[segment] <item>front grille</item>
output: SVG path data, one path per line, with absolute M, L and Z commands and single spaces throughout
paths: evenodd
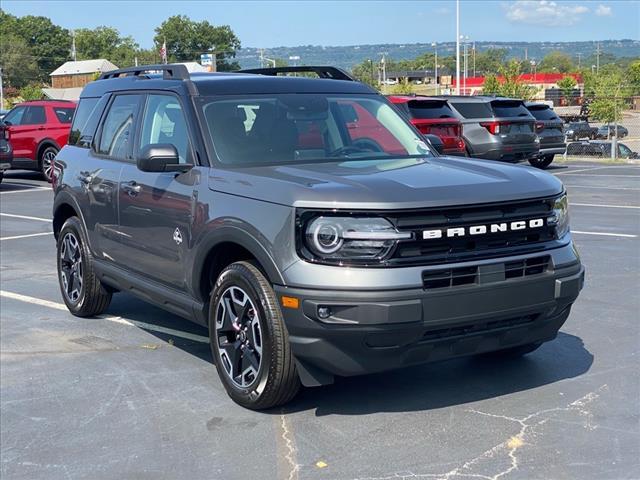
M 479 266 L 451 268 L 424 271 L 422 275 L 423 287 L 428 290 L 475 284 L 488 283 L 507 280 L 541 274 L 548 271 L 551 267 L 550 256 L 546 255 L 519 260 L 496 264 L 491 264 Z
M 429 341 L 440 340 L 475 334 L 480 334 L 492 331 L 525 326 L 533 323 L 540 316 L 537 314 L 523 316 L 499 320 L 484 321 L 449 327 L 427 330 L 423 335 L 421 341 L 425 342 Z
M 552 212 L 553 199 L 540 199 L 536 200 L 489 205 L 405 212 L 398 213 L 390 219 L 400 231 L 413 231 L 415 240 L 400 242 L 389 261 L 388 265 L 429 265 L 497 257 L 540 251 L 553 247 L 554 242 L 560 246 L 555 235 L 555 227 L 546 224 L 546 220 Z M 546 219 L 542 227 L 474 235 L 423 239 L 423 230 L 454 228 L 508 222 L 540 219 Z

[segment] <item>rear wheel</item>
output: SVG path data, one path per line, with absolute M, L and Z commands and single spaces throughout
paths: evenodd
M 537 167 L 535 168 L 545 169 L 551 164 L 554 158 L 554 155 L 547 155 L 533 159 L 530 159 L 529 162 L 532 166 Z
M 256 266 L 247 262 L 236 262 L 225 268 L 219 276 L 213 289 L 209 311 L 209 321 L 210 343 L 218 374 L 228 394 L 236 403 L 251 409 L 265 409 L 286 403 L 292 399 L 299 390 L 300 384 L 289 342 L 288 335 L 275 293 L 268 281 Z
M 93 259 L 81 223 L 77 217 L 71 217 L 64 224 L 58 236 L 57 249 L 57 261 L 59 284 L 63 299 L 67 307 L 72 314 L 81 317 L 87 317 L 100 314 L 107 308 L 111 300 L 111 292 L 106 289 L 98 279 L 94 272 Z
M 54 159 L 58 152 L 56 148 L 52 146 L 47 146 L 41 153 L 39 161 L 41 173 L 44 178 L 47 182 L 51 182 L 54 165 Z
M 0 171 L 0 183 L 2 182 L 4 174 L 4 172 Z

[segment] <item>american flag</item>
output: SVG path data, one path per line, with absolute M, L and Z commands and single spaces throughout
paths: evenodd
M 167 56 L 166 41 L 164 41 L 160 50 L 160 55 L 163 63 L 166 64 L 167 62 Z

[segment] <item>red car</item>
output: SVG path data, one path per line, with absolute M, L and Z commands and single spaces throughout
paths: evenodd
M 466 146 L 462 136 L 462 125 L 445 100 L 422 96 L 392 95 L 387 98 L 409 117 L 412 124 L 423 134 L 430 134 L 438 136 L 443 141 L 443 155 L 467 156 Z
M 3 119 L 0 128 L 4 137 L 8 136 L 13 152 L 12 169 L 40 170 L 46 180 L 50 181 L 54 158 L 58 152 L 67 142 L 73 116 L 76 106 L 74 102 L 53 100 L 45 101 L 30 101 L 16 105 Z

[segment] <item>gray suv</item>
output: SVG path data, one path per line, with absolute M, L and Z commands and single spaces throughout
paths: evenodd
M 458 115 L 463 127 L 462 131 L 469 155 L 473 157 L 508 162 L 516 162 L 536 159 L 539 154 L 539 142 L 535 129 L 535 119 L 526 108 L 522 100 L 508 98 L 488 96 L 443 96 L 453 108 Z
M 540 143 L 540 150 L 538 158 L 530 160 L 531 164 L 539 168 L 547 168 L 552 162 L 556 154 L 565 154 L 566 148 L 565 137 L 563 131 L 563 127 L 564 123 L 550 106 L 542 103 L 529 102 L 525 105 L 536 120 L 536 131 L 538 135 Z
M 292 399 L 300 387 L 330 384 L 336 376 L 358 375 L 466 355 L 492 353 L 511 357 L 529 353 L 557 335 L 582 287 L 585 273 L 571 238 L 566 195 L 561 181 L 537 169 L 455 157 L 439 157 L 386 99 L 334 67 L 295 67 L 230 74 L 189 74 L 181 65 L 159 65 L 109 71 L 83 89 L 68 142 L 55 160 L 53 225 L 57 246 L 57 268 L 62 298 L 73 315 L 84 317 L 105 312 L 114 293 L 127 292 L 209 328 L 212 353 L 221 382 L 235 402 L 255 410 L 282 404 Z M 314 71 L 320 78 L 276 76 L 283 71 Z

